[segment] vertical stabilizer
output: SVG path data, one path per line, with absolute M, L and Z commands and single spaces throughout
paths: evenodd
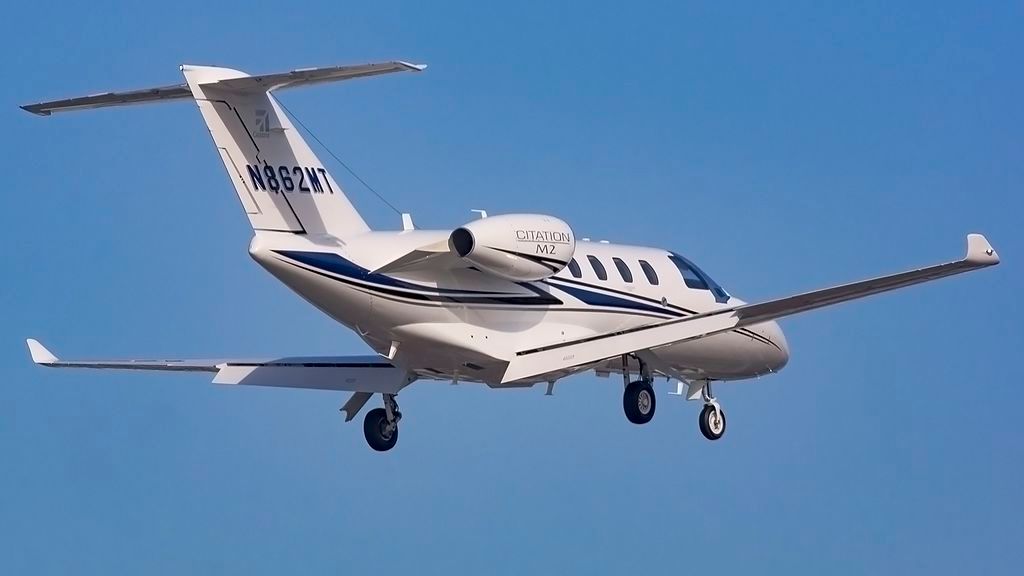
M 370 229 L 326 168 L 313 152 L 265 86 L 253 83 L 235 88 L 227 81 L 251 77 L 236 70 L 215 67 L 183 66 L 182 70 L 253 229 L 315 234 L 329 234 L 340 238 L 364 232 Z

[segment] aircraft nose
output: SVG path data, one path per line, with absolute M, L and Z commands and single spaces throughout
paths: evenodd
M 770 340 L 773 345 L 769 354 L 769 367 L 773 372 L 781 370 L 788 362 L 790 357 L 788 343 L 781 328 L 777 322 L 771 321 L 761 325 L 763 335 Z

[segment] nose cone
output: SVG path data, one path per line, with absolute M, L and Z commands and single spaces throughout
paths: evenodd
M 779 371 L 788 363 L 789 357 L 789 347 L 783 332 L 777 322 L 772 321 L 759 325 L 760 331 L 771 343 L 768 347 L 770 348 L 767 353 L 768 368 L 773 372 Z

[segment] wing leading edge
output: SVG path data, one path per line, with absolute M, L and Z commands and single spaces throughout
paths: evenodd
M 502 382 L 510 382 L 600 361 L 609 358 L 709 336 L 730 330 L 925 282 L 998 264 L 999 257 L 984 236 L 970 233 L 967 238 L 967 254 L 961 260 L 819 290 L 770 301 L 727 308 L 623 331 L 598 335 L 582 339 L 517 352 L 507 367 Z

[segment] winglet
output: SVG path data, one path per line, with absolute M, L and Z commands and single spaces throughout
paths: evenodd
M 427 68 L 427 64 L 415 64 L 404 61 L 398 61 L 398 63 L 406 67 L 412 71 L 419 72 L 423 71 Z
M 54 355 L 38 341 L 30 338 L 26 340 L 33 362 L 37 364 L 46 365 L 57 363 L 58 358 Z
M 1000 260 L 998 255 L 985 237 L 980 234 L 968 234 L 967 239 L 967 252 L 965 260 L 973 264 L 986 266 L 998 264 Z

